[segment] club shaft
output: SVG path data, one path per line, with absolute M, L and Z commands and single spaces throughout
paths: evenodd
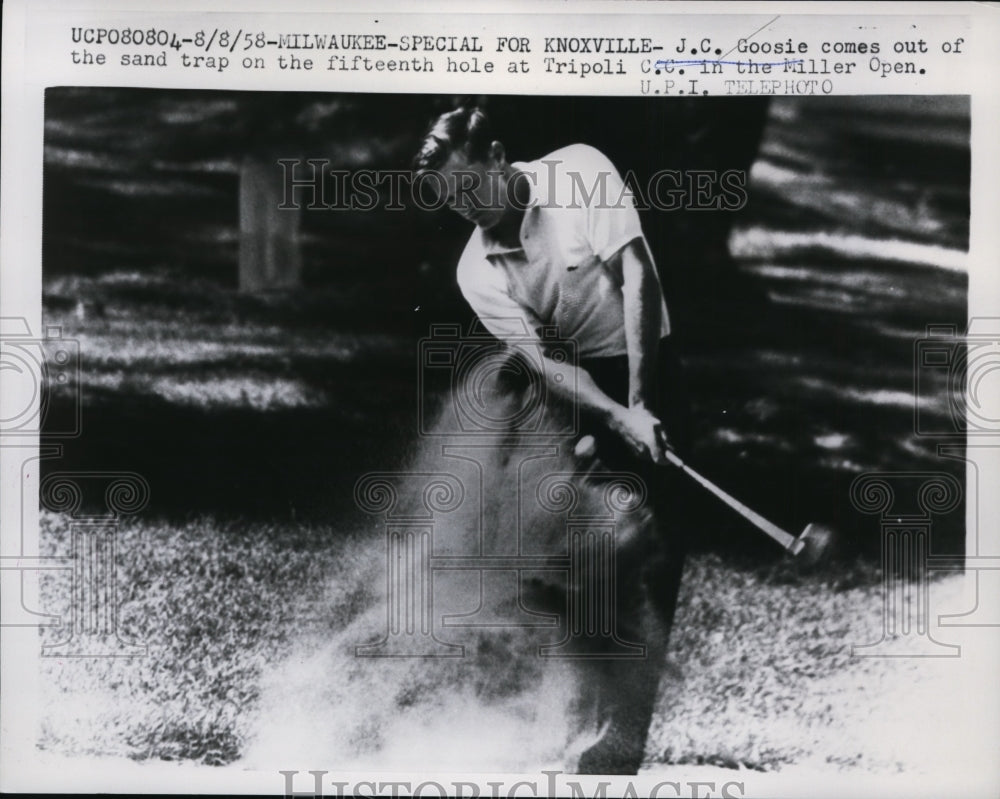
M 680 469 L 687 475 L 716 496 L 750 522 L 787 549 L 796 550 L 798 542 L 796 537 L 783 530 L 735 498 L 687 465 L 674 453 L 668 450 L 666 456 L 669 462 Z

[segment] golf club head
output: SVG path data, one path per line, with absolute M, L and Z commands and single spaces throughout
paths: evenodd
M 802 566 L 811 567 L 826 559 L 832 551 L 836 538 L 836 534 L 832 527 L 817 523 L 810 523 L 788 549 Z

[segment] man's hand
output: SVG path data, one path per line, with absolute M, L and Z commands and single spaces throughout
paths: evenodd
M 636 405 L 630 408 L 620 406 L 611 415 L 610 426 L 638 456 L 652 461 L 657 464 L 666 464 L 667 438 L 659 419 L 644 407 Z
M 661 464 L 669 462 L 667 455 L 668 440 L 660 420 L 641 403 L 635 403 L 630 407 L 623 406 L 604 393 L 586 370 L 568 361 L 558 362 L 547 357 L 543 373 L 548 388 L 553 394 L 577 403 L 581 411 L 597 413 L 611 431 L 623 439 L 636 456 Z

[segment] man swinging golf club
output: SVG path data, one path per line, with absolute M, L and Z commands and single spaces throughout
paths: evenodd
M 677 360 L 672 350 L 667 306 L 633 200 L 614 165 L 600 151 L 583 144 L 570 145 L 531 163 L 510 162 L 481 109 L 464 107 L 442 115 L 433 123 L 413 163 L 418 177 L 433 171 L 451 209 L 476 225 L 457 267 L 460 290 L 485 327 L 500 340 L 538 336 L 543 326 L 556 326 L 561 338 L 575 341 L 579 363 L 560 363 L 547 358 L 543 369 L 548 390 L 575 403 L 588 430 L 597 438 L 601 459 L 610 467 L 635 473 L 644 479 L 653 508 L 649 529 L 632 551 L 618 551 L 619 595 L 615 620 L 624 638 L 646 643 L 647 658 L 636 660 L 611 659 L 586 664 L 585 688 L 597 695 L 599 738 L 581 754 L 577 768 L 581 773 L 635 773 L 641 763 L 681 577 L 685 550 L 679 532 L 666 526 L 665 501 L 677 502 L 680 493 L 664 485 L 676 479 L 672 471 L 655 467 L 667 463 L 668 447 L 682 455 L 686 450 L 685 405 Z

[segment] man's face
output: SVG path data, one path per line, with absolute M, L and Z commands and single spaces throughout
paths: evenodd
M 459 215 L 484 229 L 494 228 L 501 220 L 507 209 L 507 181 L 502 162 L 491 156 L 485 161 L 470 161 L 464 152 L 457 151 L 452 153 L 440 170 L 447 186 L 447 205 Z

